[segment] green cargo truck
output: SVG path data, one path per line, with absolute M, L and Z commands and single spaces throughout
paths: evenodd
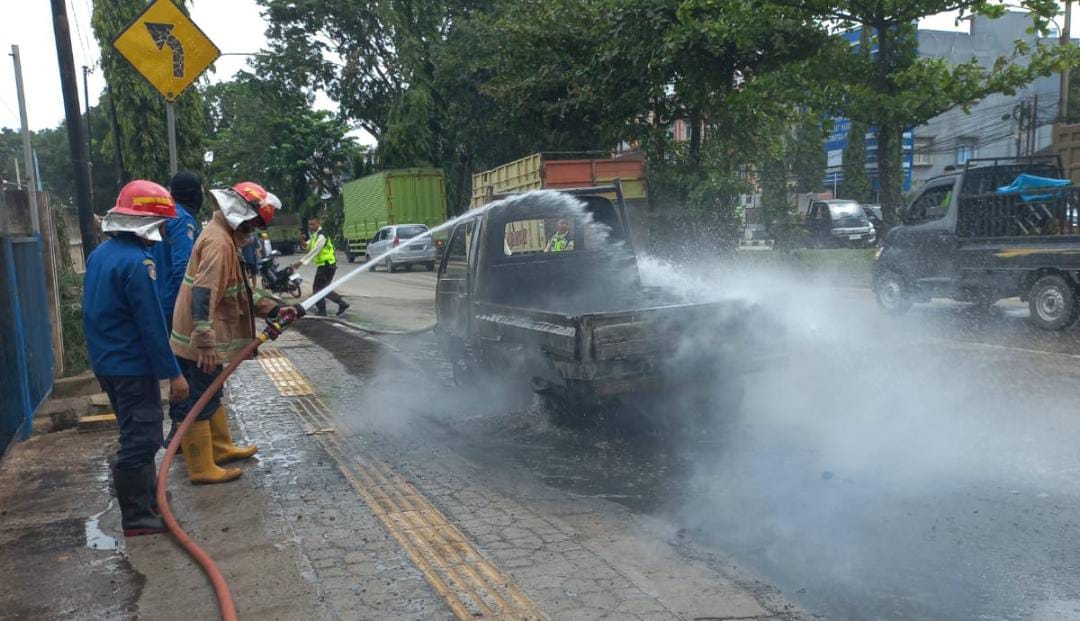
M 341 245 L 349 262 L 365 255 L 368 243 L 380 228 L 393 224 L 425 224 L 431 229 L 447 220 L 444 175 L 440 169 L 428 168 L 409 168 L 384 171 L 346 183 L 342 189 L 344 215 L 342 231 L 343 241 Z
M 299 214 L 293 213 L 277 213 L 267 228 L 267 232 L 273 248 L 281 251 L 282 255 L 292 255 L 298 248 L 301 231 Z

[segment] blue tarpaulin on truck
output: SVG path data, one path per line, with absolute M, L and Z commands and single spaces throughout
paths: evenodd
M 1030 201 L 1041 200 L 1050 196 L 1047 194 L 1035 194 L 1023 192 L 1027 190 L 1057 188 L 1071 185 L 1071 181 L 1067 179 L 1063 179 L 1043 177 L 1027 174 L 1025 173 L 1018 176 L 1010 185 L 1000 187 L 996 190 L 998 194 L 1004 194 L 1021 193 L 1021 196 L 1024 201 Z

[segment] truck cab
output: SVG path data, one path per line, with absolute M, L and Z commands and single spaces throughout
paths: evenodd
M 471 310 L 477 304 L 493 304 L 532 308 L 580 310 L 612 301 L 612 296 L 624 296 L 627 290 L 621 285 L 639 285 L 634 254 L 627 235 L 626 211 L 590 190 L 560 192 L 583 202 L 585 211 L 568 210 L 565 203 L 544 204 L 529 200 L 499 205 L 494 211 L 478 210 L 475 216 L 462 220 L 450 232 L 437 280 L 436 306 L 439 329 L 446 338 L 469 339 Z M 617 253 L 610 244 L 600 247 L 585 231 L 591 227 L 603 227 L 607 241 L 619 241 Z M 557 233 L 561 221 L 567 224 L 566 247 L 557 251 L 549 246 L 549 240 Z
M 641 285 L 627 217 L 617 184 L 613 187 L 528 192 L 486 205 L 458 222 L 450 232 L 438 274 L 436 335 L 459 383 L 467 385 L 486 375 L 521 381 L 566 412 L 582 412 L 601 405 L 636 403 L 642 398 L 700 387 L 714 405 L 697 410 L 704 415 L 734 408 L 741 399 L 742 373 L 759 370 L 783 356 L 784 330 L 763 310 L 737 299 L 698 303 L 667 290 Z M 603 195 L 615 193 L 615 202 Z

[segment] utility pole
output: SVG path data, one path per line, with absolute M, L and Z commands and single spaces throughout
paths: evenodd
M 78 87 L 71 45 L 71 40 L 65 0 L 51 0 L 55 38 L 68 133 L 69 145 L 75 181 L 75 196 L 78 209 L 84 262 L 98 243 L 90 194 L 90 181 L 88 155 L 84 138 L 79 107 Z
M 1020 158 L 1023 154 L 1022 145 L 1022 141 L 1025 134 L 1024 128 L 1025 128 L 1024 118 L 1026 115 L 1026 101 L 1022 100 L 1014 106 L 1012 114 L 1003 116 L 1001 120 L 1007 120 L 1011 117 L 1015 124 L 1015 129 L 1014 133 L 1015 141 L 1015 157 Z
M 1061 122 L 1067 123 L 1071 121 L 1068 108 L 1069 104 L 1070 72 L 1070 68 L 1066 67 L 1061 70 L 1060 75 L 1060 83 L 1059 112 L 1058 117 Z M 1071 0 L 1065 0 L 1064 5 L 1064 20 L 1061 35 L 1060 46 L 1067 46 L 1071 44 L 1070 27 L 1071 29 Z
M 117 192 L 128 182 L 127 174 L 124 163 L 122 148 L 121 130 L 118 121 L 115 103 L 110 87 L 106 83 L 106 93 L 109 99 L 109 105 L 111 118 L 111 122 L 115 138 L 114 164 L 116 183 L 115 189 Z
M 86 128 L 86 138 L 88 158 L 88 162 L 91 180 L 93 173 L 93 145 L 91 115 L 90 105 L 88 91 L 88 76 L 91 70 L 85 64 L 82 68 L 83 74 L 83 87 L 85 108 Z M 91 182 L 90 187 L 90 192 L 91 202 L 93 199 L 93 183 Z
M 26 107 L 20 55 L 18 45 L 12 45 L 12 52 L 16 81 L 18 104 L 21 122 L 24 164 L 26 171 L 28 191 L 30 216 L 32 229 L 35 235 L 40 235 L 40 226 L 37 199 L 37 186 L 32 147 Z
M 1038 93 L 1036 92 L 1033 97 L 1031 105 L 1031 112 L 1029 124 L 1029 156 L 1034 156 L 1038 149 L 1037 143 L 1039 126 L 1038 119 Z

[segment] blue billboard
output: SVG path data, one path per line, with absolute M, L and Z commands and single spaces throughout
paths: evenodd
M 847 145 L 851 126 L 850 120 L 844 117 L 835 117 L 833 121 L 833 129 L 826 141 L 827 166 L 825 178 L 826 187 L 835 195 L 843 182 L 843 152 Z M 877 171 L 877 144 L 875 132 L 872 127 L 866 134 L 866 166 L 871 178 L 873 192 L 879 192 L 880 186 Z M 903 133 L 903 149 L 902 162 L 904 170 L 903 179 L 903 191 L 910 191 L 912 179 L 913 134 L 910 130 Z
M 843 181 L 843 152 L 847 145 L 852 122 L 847 117 L 833 117 L 833 129 L 826 141 L 827 166 L 825 180 L 826 186 L 835 196 Z M 866 168 L 871 178 L 872 190 L 875 194 L 881 189 L 877 171 L 877 143 L 874 128 L 870 128 L 866 135 Z M 903 191 L 910 191 L 912 178 L 913 142 L 913 132 L 909 130 L 903 133 L 903 150 L 902 161 L 904 170 L 903 179 Z M 861 29 L 854 29 L 845 32 L 841 35 L 851 44 L 853 53 L 858 50 Z M 871 57 L 877 53 L 877 38 L 872 38 Z

